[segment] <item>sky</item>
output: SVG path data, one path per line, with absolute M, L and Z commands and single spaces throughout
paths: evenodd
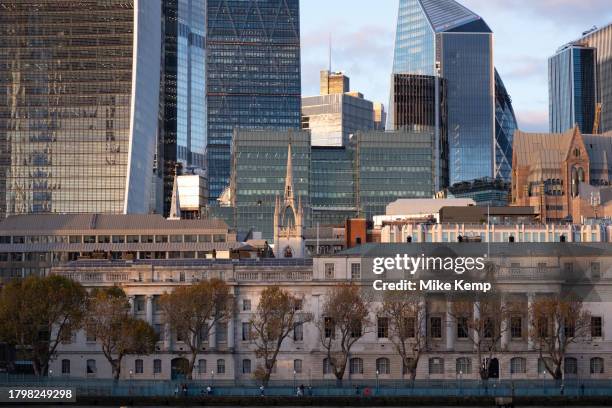
M 594 26 L 603 26 L 612 22 L 612 0 L 458 0 L 464 5 L 483 18 L 494 32 L 494 52 L 495 64 L 512 98 L 520 129 L 527 131 L 548 131 L 548 104 L 547 59 L 562 45 L 581 36 L 582 32 Z M 351 79 L 351 90 L 361 91 L 368 99 L 388 104 L 389 80 L 392 66 L 394 39 L 398 0 L 301 0 L 302 78 L 303 96 L 317 95 L 319 91 L 319 71 L 329 66 L 329 37 L 332 41 L 332 70 L 345 72 Z

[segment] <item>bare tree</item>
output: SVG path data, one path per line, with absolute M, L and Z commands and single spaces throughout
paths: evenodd
M 343 379 L 351 350 L 354 344 L 365 334 L 372 324 L 369 314 L 371 302 L 358 286 L 351 283 L 344 283 L 336 286 L 329 290 L 325 298 L 320 318 L 317 324 L 319 330 L 321 346 L 326 350 L 328 364 L 338 381 Z
M 415 292 L 411 292 L 407 294 L 403 293 L 387 291 L 384 296 L 381 312 L 381 315 L 386 316 L 389 320 L 389 339 L 393 344 L 403 363 L 403 367 L 409 372 L 411 380 L 415 380 L 418 363 L 422 353 L 426 350 L 427 343 L 425 327 L 426 321 L 426 312 L 421 295 Z
M 230 288 L 224 281 L 217 279 L 211 279 L 193 285 L 177 287 L 172 293 L 161 295 L 160 306 L 164 313 L 165 321 L 173 331 L 181 336 L 190 351 L 189 367 L 186 375 L 188 379 L 192 379 L 195 362 L 204 342 L 208 340 L 211 330 L 218 322 L 226 320 L 232 316 L 234 309 L 234 299 L 230 292 Z
M 587 341 L 590 333 L 591 317 L 588 311 L 584 310 L 582 300 L 573 294 L 559 294 L 554 296 L 539 297 L 533 303 L 529 311 L 530 317 L 530 334 L 540 358 L 546 370 L 554 379 L 559 380 L 563 378 L 563 372 L 562 367 L 569 344 Z
M 452 303 L 451 314 L 457 325 L 457 331 L 461 330 L 473 345 L 479 361 L 479 372 L 481 379 L 489 379 L 489 364 L 492 360 L 495 353 L 500 351 L 500 344 L 505 332 L 510 330 L 508 322 L 510 315 L 518 309 L 518 304 L 503 302 L 501 294 L 493 292 L 487 292 L 472 296 L 455 298 Z
M 5 285 L 0 292 L 0 338 L 9 344 L 18 346 L 23 358 L 30 359 L 33 364 L 34 373 L 38 376 L 47 376 L 49 363 L 54 357 L 58 346 L 63 339 L 69 339 L 82 325 L 87 303 L 87 294 L 84 288 L 78 283 L 66 278 L 56 275 L 45 277 L 31 276 L 25 279 L 12 281 Z
M 117 287 L 111 287 L 92 292 L 86 322 L 86 329 L 89 335 L 95 336 L 97 342 L 101 344 L 102 352 L 111 365 L 114 379 L 119 380 L 121 372 L 121 365 L 123 357 L 130 354 L 146 355 L 154 352 L 155 342 L 155 333 L 151 325 L 130 315 L 130 308 L 128 300 L 123 290 Z
M 284 341 L 291 333 L 297 324 L 303 324 L 312 320 L 312 315 L 302 311 L 302 300 L 275 285 L 267 288 L 262 292 L 256 312 L 250 321 L 250 339 L 255 345 L 255 351 L 257 358 L 263 359 L 263 366 L 259 365 L 255 371 L 255 377 L 267 384 L 276 363 L 278 355 Z

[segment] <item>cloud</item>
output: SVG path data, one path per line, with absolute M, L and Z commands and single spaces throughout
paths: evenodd
M 518 122 L 519 128 L 524 131 L 541 132 L 547 132 L 549 127 L 548 120 L 548 110 L 525 110 L 517 109 L 516 113 Z

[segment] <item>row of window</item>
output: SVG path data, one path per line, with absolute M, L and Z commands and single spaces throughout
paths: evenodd
M 198 235 L 190 234 L 188 235 L 70 235 L 66 236 L 62 235 L 22 236 L 0 236 L 0 244 L 9 244 L 52 243 L 65 243 L 78 244 L 83 243 L 87 244 L 92 243 L 113 243 L 117 244 L 128 243 L 195 243 L 209 243 L 213 242 L 218 243 L 226 242 L 226 234 L 202 234 Z

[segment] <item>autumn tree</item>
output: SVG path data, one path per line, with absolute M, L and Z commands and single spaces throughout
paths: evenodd
M 591 316 L 584 308 L 582 300 L 573 294 L 538 297 L 533 303 L 529 311 L 530 321 L 529 331 L 535 348 L 546 370 L 553 379 L 560 380 L 564 377 L 562 367 L 569 346 L 574 343 L 579 343 L 587 340 L 590 332 Z
M 494 354 L 500 350 L 501 340 L 505 333 L 510 330 L 508 322 L 512 313 L 518 312 L 520 307 L 517 303 L 503 302 L 501 294 L 494 292 L 480 293 L 474 296 L 461 296 L 453 300 L 450 313 L 457 325 L 457 329 L 463 331 L 465 337 L 473 344 L 479 363 L 479 372 L 481 379 L 489 379 L 489 362 L 493 360 Z
M 58 275 L 52 275 L 47 277 L 31 276 L 23 279 L 10 282 L 3 287 L 0 293 L 0 338 L 12 346 L 18 346 L 24 358 L 32 361 L 34 372 L 37 376 L 47 375 L 50 361 L 54 358 L 58 346 L 62 340 L 71 338 L 73 334 L 81 327 L 86 308 L 87 293 L 79 283 Z
M 195 285 L 177 287 L 172 293 L 161 295 L 160 306 L 164 313 L 165 319 L 171 330 L 181 336 L 191 353 L 187 375 L 187 379 L 192 379 L 193 369 L 199 352 L 203 343 L 207 341 L 212 330 L 218 322 L 226 320 L 231 317 L 234 309 L 234 299 L 230 292 L 230 288 L 220 279 L 205 280 Z
M 409 373 L 411 380 L 415 380 L 418 363 L 422 353 L 426 350 L 427 341 L 426 336 L 426 311 L 422 296 L 417 293 L 404 293 L 387 291 L 384 296 L 383 302 L 380 315 L 388 318 L 389 326 L 389 339 L 402 360 L 403 365 Z
M 302 311 L 302 300 L 275 285 L 265 289 L 262 293 L 255 313 L 250 321 L 250 337 L 255 346 L 256 357 L 263 359 L 263 365 L 259 365 L 255 371 L 255 377 L 267 385 L 284 340 L 290 336 L 296 325 L 303 324 L 312 320 L 312 315 Z
M 325 297 L 320 318 L 317 323 L 319 331 L 321 345 L 325 349 L 327 361 L 337 380 L 341 381 L 344 376 L 352 346 L 365 334 L 372 324 L 369 315 L 371 302 L 366 294 L 360 290 L 360 287 L 351 283 L 344 283 L 331 288 Z
M 92 290 L 87 316 L 85 321 L 88 334 L 94 336 L 101 346 L 103 354 L 111 365 L 114 379 L 119 380 L 121 372 L 121 364 L 124 357 L 131 354 L 144 355 L 153 353 L 156 341 L 154 329 L 146 322 L 131 315 L 129 302 L 123 289 L 116 287 Z

